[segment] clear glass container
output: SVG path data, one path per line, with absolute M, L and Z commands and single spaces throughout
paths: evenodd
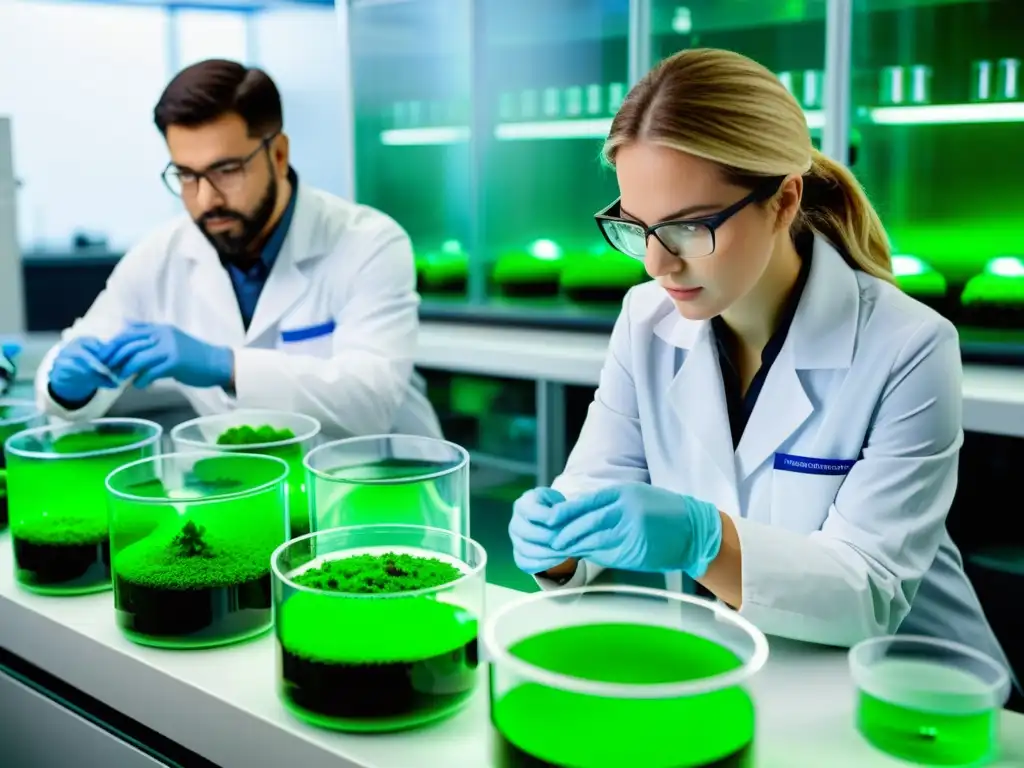
M 11 533 L 17 581 L 31 591 L 53 594 L 82 594 L 110 589 L 110 548 L 105 479 L 114 470 L 127 463 L 157 455 L 163 428 L 151 421 L 130 418 L 103 418 L 85 422 L 39 427 L 17 433 L 5 443 Z
M 273 456 L 283 459 L 290 466 L 287 481 L 287 508 L 290 538 L 310 532 L 310 517 L 304 457 L 316 444 L 321 432 L 321 424 L 316 418 L 297 413 L 269 410 L 241 409 L 226 413 L 201 417 L 181 423 L 171 430 L 170 435 L 175 451 L 184 452 L 199 450 L 238 451 Z
M 908 635 L 876 638 L 861 642 L 850 651 L 849 662 L 853 679 L 858 689 L 857 728 L 872 745 L 892 756 L 916 764 L 960 766 L 978 766 L 990 763 L 998 756 L 998 728 L 1001 709 L 1009 697 L 1010 679 L 1006 669 L 987 655 L 966 646 L 946 640 Z
M 714 602 L 692 596 L 643 587 L 610 585 L 540 592 L 512 602 L 490 616 L 484 628 L 484 643 L 491 666 L 490 692 L 495 766 L 502 768 L 536 766 L 684 768 L 754 765 L 755 705 L 745 684 L 768 660 L 768 644 L 762 633 L 734 612 Z
M 206 452 L 164 454 L 125 465 L 111 474 L 106 482 L 110 512 L 110 544 L 117 623 L 128 638 L 140 644 L 177 648 L 200 648 L 229 644 L 262 634 L 272 627 L 270 555 L 286 539 L 285 512 L 288 464 L 278 457 L 239 453 Z
M 477 685 L 479 660 L 477 639 L 484 603 L 486 554 L 480 544 L 450 531 L 417 526 L 384 524 L 343 527 L 317 532 L 286 543 L 273 554 L 275 623 L 281 700 L 295 716 L 313 725 L 343 731 L 368 732 L 400 730 L 444 718 L 466 705 Z
M 465 449 L 451 442 L 425 437 L 399 434 L 351 438 L 327 443 L 311 451 L 306 458 L 310 496 L 311 519 L 315 530 L 351 525 L 382 523 L 421 525 L 448 530 L 465 536 L 469 536 L 469 456 Z
M 0 531 L 4 530 L 8 523 L 8 504 L 5 454 L 3 447 L 8 438 L 19 432 L 42 423 L 42 417 L 34 401 L 28 400 L 8 398 L 0 398 Z

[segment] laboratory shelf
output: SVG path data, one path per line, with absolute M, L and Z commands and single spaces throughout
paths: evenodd
M 490 755 L 487 690 L 482 684 L 464 712 L 428 728 L 371 738 L 308 728 L 290 716 L 276 695 L 275 646 L 271 637 L 221 649 L 171 653 L 130 643 L 115 627 L 108 595 L 95 595 L 69 600 L 54 600 L 17 590 L 9 569 L 0 569 L 0 647 L 11 653 L 204 758 L 226 768 L 256 765 L 302 765 L 306 768 L 406 768 L 418 765 L 441 765 L 453 768 L 488 768 L 493 765 Z M 874 750 L 855 732 L 853 688 L 844 650 L 807 645 L 771 637 L 769 662 L 751 684 L 757 707 L 759 764 L 804 768 L 897 768 L 902 764 Z M 1000 719 L 1003 755 L 994 768 L 1024 764 L 1024 716 L 1004 711 Z M 497 610 L 523 593 L 489 584 L 485 598 L 489 610 Z M 0 535 L 0 561 L 10 561 L 9 535 Z M 4 734 L 5 750 L 17 750 L 16 739 L 29 737 L 20 733 Z

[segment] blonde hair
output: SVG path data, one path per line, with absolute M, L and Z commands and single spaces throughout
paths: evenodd
M 795 233 L 810 228 L 830 241 L 853 268 L 892 282 L 891 253 L 885 229 L 860 184 L 846 167 L 813 149 L 804 113 L 797 102 L 773 73 L 749 58 L 730 51 L 714 49 L 690 49 L 664 59 L 631 90 L 614 119 L 603 152 L 605 160 L 613 166 L 618 149 L 639 139 L 704 158 L 720 165 L 731 183 L 753 188 L 766 178 L 802 174 L 804 187 L 800 213 L 794 223 Z

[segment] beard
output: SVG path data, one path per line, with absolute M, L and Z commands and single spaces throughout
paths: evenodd
M 255 210 L 249 214 L 223 207 L 216 208 L 203 214 L 195 222 L 199 229 L 215 249 L 222 262 L 244 267 L 251 263 L 259 240 L 271 219 L 277 202 L 278 184 L 276 177 L 271 176 L 269 183 Z M 227 219 L 237 221 L 241 225 L 239 233 L 225 232 L 211 233 L 207 227 L 207 222 L 212 219 Z

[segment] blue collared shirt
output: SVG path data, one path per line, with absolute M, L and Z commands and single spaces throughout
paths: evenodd
M 260 258 L 247 268 L 241 268 L 231 264 L 225 264 L 237 299 L 244 326 L 247 330 L 252 319 L 260 296 L 269 276 L 271 269 L 280 253 L 288 233 L 296 204 L 298 185 L 298 177 L 294 170 L 290 169 L 288 176 L 292 186 L 292 190 L 289 202 L 281 217 L 261 251 Z

